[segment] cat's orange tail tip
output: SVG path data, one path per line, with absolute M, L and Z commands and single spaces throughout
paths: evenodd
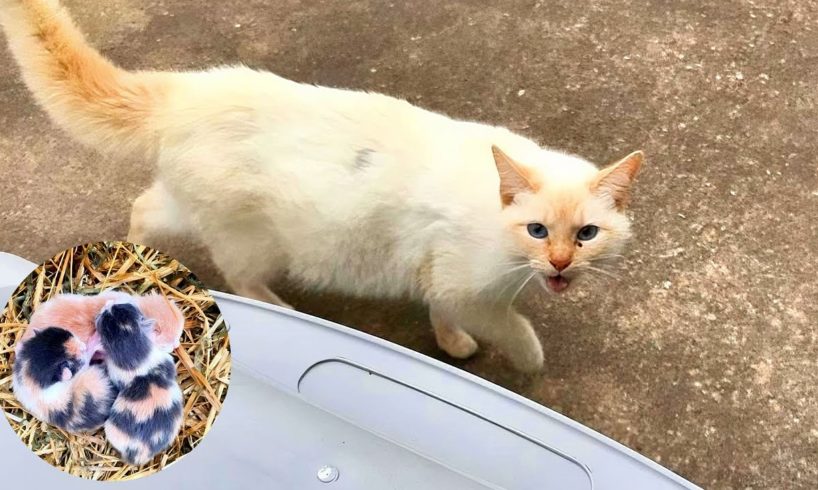
M 56 0 L 0 0 L 0 17 L 10 49 L 20 68 L 23 80 L 38 102 L 54 121 L 79 140 L 89 145 L 111 151 L 123 152 L 149 148 L 154 143 L 149 128 L 158 101 L 163 95 L 163 78 L 150 74 L 131 73 L 117 67 L 89 45 L 68 14 Z

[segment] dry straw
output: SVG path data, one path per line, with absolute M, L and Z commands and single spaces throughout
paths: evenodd
M 191 272 L 177 261 L 147 247 L 121 242 L 102 242 L 77 247 L 59 254 L 39 267 L 17 288 L 0 318 L 0 405 L 14 430 L 31 450 L 49 463 L 74 475 L 94 480 L 126 480 L 146 476 L 162 469 L 193 449 L 208 432 L 220 410 L 228 389 L 231 361 L 227 328 L 213 298 Z M 107 444 L 102 430 L 87 435 L 72 435 L 38 420 L 22 408 L 12 393 L 12 371 L 15 343 L 23 335 L 29 316 L 39 305 L 58 293 L 95 294 L 108 287 L 137 295 L 155 291 L 175 300 L 184 313 L 186 320 L 180 347 L 174 351 L 180 385 L 183 391 L 185 420 L 179 435 L 170 448 L 149 463 L 137 468 L 123 463 L 113 448 Z

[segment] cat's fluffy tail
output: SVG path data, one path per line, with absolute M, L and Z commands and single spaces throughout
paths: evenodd
M 0 21 L 4 28 L 10 48 L 21 70 L 25 82 L 38 102 L 57 123 L 82 142 L 104 150 L 128 151 L 147 150 L 153 145 L 156 133 L 155 116 L 167 90 L 167 74 L 126 71 L 117 67 L 90 46 L 57 0 L 0 0 Z

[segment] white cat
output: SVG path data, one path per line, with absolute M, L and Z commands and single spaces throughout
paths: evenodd
M 268 73 L 237 66 L 193 73 L 130 72 L 117 68 L 87 44 L 64 10 L 54 0 L 2 0 L 2 20 L 12 51 L 34 96 L 56 122 L 85 143 L 112 151 L 150 151 L 158 157 L 156 183 L 134 202 L 129 240 L 143 243 L 156 232 L 196 231 L 236 293 L 287 307 L 268 285 L 285 276 L 303 285 L 363 296 L 418 298 L 429 305 L 438 345 L 453 357 L 466 358 L 478 349 L 472 335 L 498 345 L 520 371 L 537 371 L 543 363 L 542 348 L 528 320 L 513 309 L 510 303 L 531 277 L 544 278 L 550 289 L 560 292 L 578 275 L 619 254 L 630 235 L 629 221 L 624 214 L 630 186 L 644 158 L 638 151 L 602 171 L 583 159 L 548 149 L 503 128 L 455 120 L 384 95 L 299 84 Z

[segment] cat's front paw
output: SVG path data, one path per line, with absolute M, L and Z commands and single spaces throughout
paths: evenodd
M 478 348 L 478 344 L 471 335 L 462 330 L 448 330 L 443 334 L 438 333 L 437 338 L 438 346 L 450 356 L 457 359 L 466 359 L 475 354 Z
M 514 368 L 522 373 L 531 374 L 535 374 L 539 373 L 543 370 L 544 358 L 542 347 L 539 342 L 532 342 L 523 349 L 522 349 L 512 356 L 510 360 Z

